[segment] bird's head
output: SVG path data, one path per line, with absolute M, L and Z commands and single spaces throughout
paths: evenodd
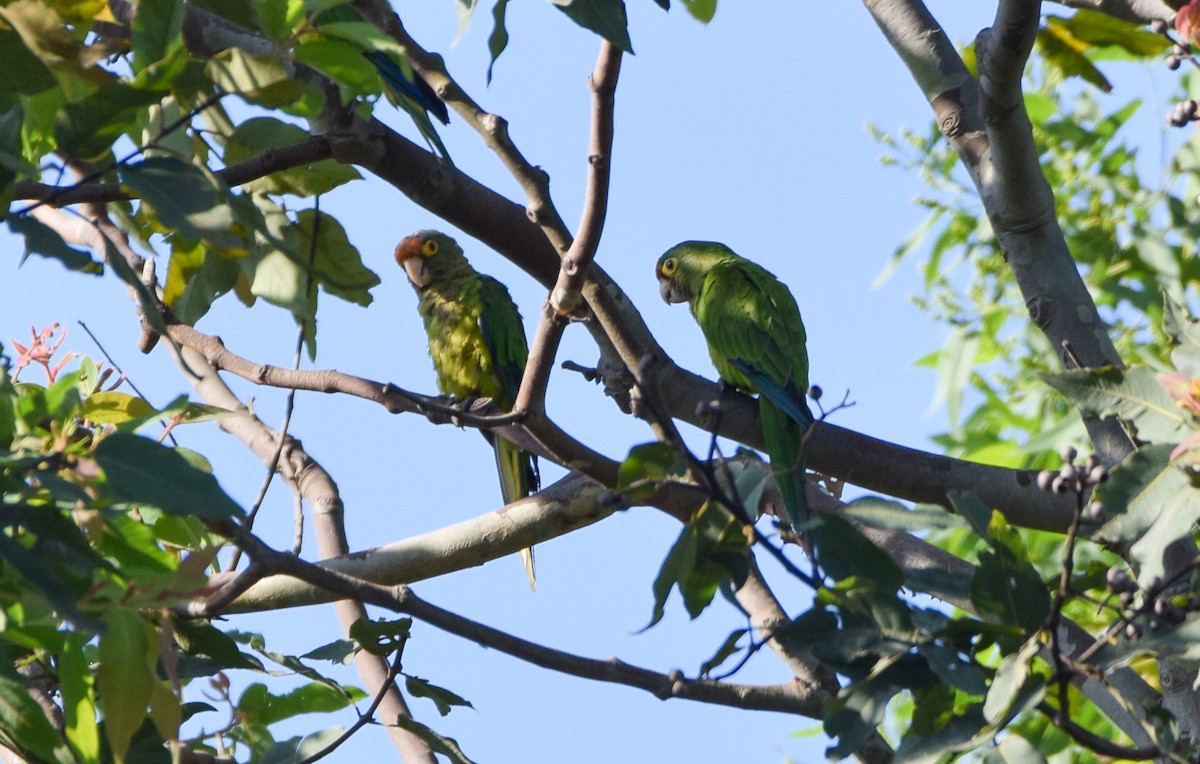
M 698 295 L 705 276 L 714 264 L 738 257 L 727 246 L 716 242 L 694 241 L 685 241 L 666 251 L 658 260 L 656 266 L 656 273 L 662 298 L 667 304 L 693 301 Z
M 416 288 L 422 289 L 445 275 L 466 264 L 465 258 L 461 249 L 453 238 L 434 230 L 421 230 L 403 239 L 396 247 L 394 256 L 398 264 L 404 268 L 408 277 Z

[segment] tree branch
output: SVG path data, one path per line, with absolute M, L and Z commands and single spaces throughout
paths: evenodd
M 320 136 L 313 136 L 305 141 L 294 145 L 267 150 L 242 162 L 218 170 L 214 174 L 230 187 L 235 187 L 280 171 L 311 164 L 332 157 L 332 150 L 327 140 Z M 55 186 L 28 179 L 16 181 L 13 188 L 13 199 L 32 200 L 57 207 L 62 207 L 84 203 L 104 203 L 127 200 L 133 198 L 118 183 L 96 182 L 76 184 L 69 186 Z
M 1148 23 L 1155 20 L 1169 21 L 1173 19 L 1175 12 L 1174 8 L 1162 0 L 1056 0 L 1059 4 L 1071 8 L 1093 10 L 1119 19 L 1136 23 Z
M 826 693 L 806 690 L 797 681 L 775 686 L 738 685 L 710 680 L 687 679 L 678 670 L 664 674 L 613 659 L 604 661 L 571 654 L 528 641 L 437 607 L 417 597 L 407 585 L 387 587 L 357 579 L 274 550 L 230 521 L 212 521 L 208 524 L 215 531 L 230 538 L 245 549 L 255 563 L 276 574 L 300 579 L 313 586 L 327 590 L 340 598 L 358 600 L 414 617 L 442 630 L 541 667 L 578 677 L 620 684 L 645 690 L 661 699 L 678 698 L 748 709 L 770 710 L 820 718 Z
M 980 32 L 976 41 L 980 83 L 975 82 L 939 25 L 920 0 L 868 0 L 867 6 L 883 33 L 905 63 L 933 108 L 938 126 L 957 151 L 974 182 L 1035 324 L 1040 328 L 1066 365 L 1072 365 L 1064 348 L 1069 348 L 1084 367 L 1122 364 L 1069 251 L 1055 215 L 1053 195 L 1038 163 L 1038 153 L 1020 89 L 1020 77 L 1036 34 L 1040 4 L 1037 0 L 1001 0 L 993 27 Z M 1116 464 L 1133 449 L 1125 432 L 1115 418 L 1082 417 L 1092 442 L 1106 464 Z
M 468 520 L 367 550 L 325 558 L 318 565 L 344 575 L 386 586 L 418 581 L 471 567 L 514 554 L 520 550 L 603 520 L 623 506 L 619 498 L 595 482 L 577 473 L 568 476 L 534 495 Z M 254 612 L 333 601 L 331 594 L 286 577 L 267 577 L 256 583 L 221 611 L 227 613 Z M 236 579 L 230 574 L 221 574 L 210 577 L 210 586 L 224 586 Z M 184 611 L 196 616 L 198 609 L 194 605 Z

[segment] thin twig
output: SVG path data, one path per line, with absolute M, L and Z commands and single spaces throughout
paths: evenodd
M 214 105 L 226 94 L 219 92 L 210 96 L 199 105 L 165 126 L 146 143 L 137 147 L 124 157 L 100 168 L 91 171 L 83 175 L 72 186 L 59 187 L 47 196 L 10 214 L 18 216 L 26 214 L 43 205 L 55 205 L 59 197 L 76 187 L 88 184 L 156 147 L 161 140 L 182 127 L 188 125 L 193 118 Z
M 806 690 L 796 682 L 772 686 L 727 684 L 710 680 L 688 679 L 676 670 L 665 674 L 616 660 L 597 660 L 550 648 L 515 636 L 437 607 L 417 597 L 408 586 L 387 587 L 363 581 L 305 561 L 292 555 L 276 551 L 231 520 L 214 520 L 207 523 L 211 529 L 245 548 L 252 561 L 272 573 L 291 576 L 345 597 L 409 615 L 442 630 L 539 666 L 574 676 L 630 686 L 647 691 L 661 699 L 682 698 L 734 707 L 794 713 L 815 718 L 821 713 L 823 692 Z
M 145 395 L 119 365 L 115 361 L 95 335 L 81 319 L 77 322 L 97 347 L 110 365 L 140 398 L 148 400 Z M 172 432 L 168 422 L 160 419 L 159 423 L 164 427 L 164 432 L 174 446 L 179 445 Z
M 372 722 L 375 714 L 387 693 L 392 687 L 401 670 L 403 653 L 398 649 L 389 665 L 385 680 L 373 698 L 371 703 L 365 711 L 358 716 L 357 720 L 336 739 L 319 751 L 302 760 L 298 764 L 310 764 L 323 758 L 334 751 L 365 725 Z

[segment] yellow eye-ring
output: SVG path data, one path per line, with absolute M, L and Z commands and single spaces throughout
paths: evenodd
M 434 255 L 438 252 L 439 248 L 437 241 L 431 239 L 423 242 L 421 249 L 422 255 L 428 257 Z
M 674 275 L 678 268 L 679 263 L 678 259 L 674 257 L 670 257 L 663 261 L 660 270 L 662 275 L 670 277 L 670 276 Z

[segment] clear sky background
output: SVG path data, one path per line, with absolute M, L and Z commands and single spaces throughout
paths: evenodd
M 872 286 L 898 245 L 925 216 L 913 201 L 924 189 L 918 176 L 879 164 L 882 153 L 864 127 L 927 129 L 931 112 L 860 3 L 723 2 L 710 26 L 698 24 L 678 5 L 666 14 L 648 0 L 628 0 L 634 55 L 623 62 L 617 96 L 611 203 L 597 261 L 622 285 L 671 356 L 685 367 L 715 378 L 703 341 L 685 306 L 666 306 L 658 297 L 652 266 L 660 253 L 684 238 L 716 239 L 770 269 L 789 285 L 805 316 L 813 380 L 835 401 L 847 388 L 857 405 L 834 416 L 837 424 L 908 446 L 931 450 L 929 435 L 946 430 L 945 412 L 931 408 L 935 376 L 913 362 L 940 345 L 945 333 L 908 301 L 919 285 L 914 260 L 878 287 Z M 818 722 L 772 713 L 753 713 L 677 700 L 663 702 L 635 689 L 560 676 L 418 624 L 405 656 L 404 669 L 457 692 L 475 705 L 440 719 L 429 701 L 413 700 L 416 717 L 459 742 L 477 762 L 802 762 L 820 759 L 824 736 L 793 736 Z M 721 601 L 692 623 L 674 596 L 661 625 L 638 635 L 652 612 L 651 582 L 681 526 L 655 509 L 637 508 L 538 547 L 539 590 L 531 595 L 516 557 L 416 585 L 416 594 L 463 615 L 562 650 L 692 675 L 743 619 Z M 361 400 L 301 393 L 291 429 L 342 488 L 351 547 L 361 550 L 485 513 L 501 503 L 490 450 L 476 433 L 430 425 L 417 416 L 392 416 Z M 584 181 L 590 96 L 587 83 L 598 43 L 543 0 L 509 5 L 510 45 L 485 88 L 491 4 L 482 2 L 474 24 L 458 44 L 454 3 L 406 0 L 396 7 L 417 41 L 444 54 L 451 73 L 480 104 L 510 120 L 512 137 L 528 159 L 551 173 L 553 198 L 568 225 L 578 220 Z M 416 229 L 447 227 L 381 181 L 371 178 L 323 197 L 320 207 L 340 220 L 382 282 L 367 310 L 322 295 L 316 365 L 428 392 L 436 390 L 413 291 L 390 257 L 397 240 Z M 85 321 L 152 401 L 160 406 L 188 388 L 163 350 L 144 358 L 133 348 L 139 325 L 118 281 L 64 273 L 58 264 L 34 258 L 19 269 L 20 243 L 4 235 L 0 337 L 25 341 L 29 325 L 67 324 L 66 348 L 100 357 L 76 322 Z M 642 422 L 621 415 L 599 388 L 560 370 L 551 381 L 547 410 L 567 430 L 614 459 L 653 436 Z M 229 296 L 198 324 L 243 357 L 288 366 L 296 333 L 288 314 L 263 303 L 249 311 Z M 264 475 L 259 461 L 212 425 L 195 425 L 177 432 L 180 442 L 209 456 L 226 491 L 249 506 Z M 233 619 L 236 628 L 264 632 L 272 649 L 298 655 L 341 636 L 328 606 Z M 525 200 L 500 163 L 454 115 L 442 137 L 460 169 L 518 202 Z M 503 258 L 459 234 L 472 265 L 508 284 L 532 334 L 545 290 Z M 930 2 L 955 42 L 967 41 L 991 21 L 991 3 Z M 277 483 L 269 496 L 257 529 L 278 548 L 291 545 L 291 497 Z M 331 760 L 389 760 L 393 752 L 382 730 L 367 728 L 339 750 Z M 759 683 L 787 681 L 786 667 L 766 653 L 754 657 L 734 680 Z M 281 422 L 284 395 L 234 380 L 269 425 Z M 597 353 L 583 328 L 569 328 L 558 358 L 592 366 Z M 764 563 L 789 613 L 805 610 L 807 594 Z M 1125 102 L 1152 76 L 1140 66 L 1110 98 Z M 381 104 L 380 117 L 412 139 L 420 141 L 407 116 Z M 211 729 L 225 723 L 224 716 L 206 713 L 200 720 Z M 292 735 L 328 719 L 301 718 Z M 338 679 L 358 684 L 352 669 L 335 669 Z M 563 470 L 543 466 L 544 481 L 558 480 Z

